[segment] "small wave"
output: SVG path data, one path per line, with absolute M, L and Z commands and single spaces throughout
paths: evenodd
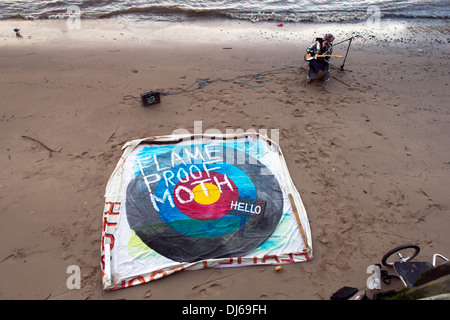
M 142 16 L 147 14 L 150 19 L 153 15 L 160 16 L 175 16 L 198 17 L 207 17 L 221 14 L 215 10 L 204 10 L 186 9 L 175 7 L 153 6 L 151 7 L 134 7 L 123 9 L 116 10 L 109 12 L 95 15 L 98 18 L 108 18 L 115 17 L 123 15 L 131 15 L 136 14 Z
M 202 2 L 186 0 L 175 1 L 157 0 L 144 2 L 140 1 L 87 0 L 79 3 L 81 18 L 98 18 L 103 19 L 124 17 L 137 19 L 173 21 L 181 21 L 201 19 L 233 19 L 253 21 L 306 22 L 346 22 L 366 20 L 370 17 L 367 12 L 368 4 L 379 3 L 382 18 L 403 19 L 448 19 L 450 15 L 449 0 L 420 2 L 416 1 L 371 1 L 367 3 L 363 1 L 353 1 L 327 2 L 323 0 L 318 0 L 313 2 L 304 0 L 293 1 L 271 0 L 245 0 L 238 2 L 227 0 Z M 0 19 L 51 19 L 64 16 L 68 7 L 73 1 L 58 0 L 54 1 L 34 1 L 29 0 L 14 2 L 0 2 Z
M 233 19 L 248 20 L 255 22 L 263 21 L 296 22 L 339 22 L 350 21 L 365 20 L 370 16 L 365 12 L 338 12 L 334 11 L 333 13 L 325 12 L 314 12 L 292 13 L 259 12 L 241 13 L 226 13 L 226 15 Z

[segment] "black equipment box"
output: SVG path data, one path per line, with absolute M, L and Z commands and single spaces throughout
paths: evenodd
M 161 102 L 160 97 L 160 92 L 156 91 L 149 91 L 141 94 L 141 98 L 142 106 L 147 106 L 159 103 Z

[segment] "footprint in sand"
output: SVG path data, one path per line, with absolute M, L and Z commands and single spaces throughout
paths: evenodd
M 310 123 L 305 126 L 305 128 L 306 132 L 310 135 L 315 135 L 317 134 L 317 130 L 314 126 L 314 125 Z
M 296 109 L 292 112 L 295 118 L 296 117 L 304 117 L 304 116 L 306 112 L 305 110 Z
M 364 114 L 361 114 L 361 116 L 364 120 L 366 122 L 370 122 L 370 120 L 368 116 Z
M 210 298 L 210 299 L 214 297 L 220 296 L 223 290 L 223 289 L 222 285 L 215 283 L 213 283 L 204 288 L 199 290 L 194 296 L 197 296 L 203 298 Z M 193 287 L 194 290 L 198 288 L 199 287 Z
M 411 149 L 406 146 L 405 147 L 405 151 L 407 156 L 409 157 L 413 156 L 412 155 Z

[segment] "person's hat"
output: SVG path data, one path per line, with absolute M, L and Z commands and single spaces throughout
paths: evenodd
M 330 42 L 334 41 L 335 37 L 330 33 L 328 33 L 324 35 L 323 39 L 329 42 Z

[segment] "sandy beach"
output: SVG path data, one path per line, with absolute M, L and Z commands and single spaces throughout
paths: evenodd
M 420 261 L 431 261 L 434 252 L 450 257 L 450 199 L 447 194 L 450 172 L 449 37 L 448 23 L 381 22 L 380 29 L 370 29 L 363 23 L 348 24 L 258 23 L 222 20 L 183 23 L 157 22 L 133 22 L 106 20 L 81 20 L 81 29 L 69 30 L 64 20 L 32 21 L 0 21 L 0 91 L 2 99 L 0 106 L 0 210 L 2 216 L 0 254 L 0 299 L 82 299 L 105 300 L 126 299 L 171 300 L 217 299 L 230 300 L 326 300 L 343 285 L 366 289 L 367 267 L 379 263 L 386 252 L 399 245 L 413 243 L 421 246 Z M 311 224 L 314 258 L 309 262 L 286 265 L 277 273 L 272 266 L 213 269 L 181 272 L 150 283 L 112 292 L 104 292 L 101 285 L 100 248 L 105 187 L 127 141 L 157 135 L 167 135 L 180 128 L 194 131 L 194 121 L 201 121 L 203 129 L 279 130 L 279 141 L 293 180 L 301 196 Z M 302 57 L 313 38 L 332 31 L 336 43 L 354 36 L 343 71 L 339 70 L 344 59 L 332 58 L 331 79 L 326 89 L 317 83 L 305 84 L 307 64 Z M 160 104 L 142 108 L 138 100 L 126 98 L 151 90 L 171 91 L 186 88 L 199 78 L 216 77 L 227 79 L 282 68 L 288 68 L 266 75 L 263 88 L 216 81 L 200 89 L 176 95 L 163 95 Z M 81 271 L 81 289 L 69 289 L 67 267 L 78 265 Z M 335 54 L 345 55 L 348 41 L 335 46 Z M 21 28 L 22 39 L 15 36 L 13 28 Z

